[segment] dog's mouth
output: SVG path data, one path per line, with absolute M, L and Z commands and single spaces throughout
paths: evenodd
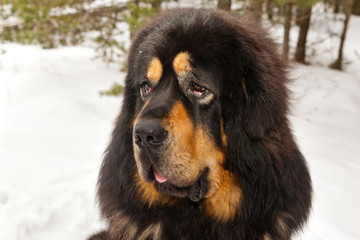
M 155 180 L 154 186 L 157 191 L 163 194 L 173 196 L 180 198 L 184 198 L 188 197 L 191 201 L 196 202 L 200 201 L 203 198 L 207 191 L 207 185 L 206 180 L 208 172 L 208 168 L 205 169 L 196 182 L 186 187 L 179 187 L 170 183 L 170 182 L 153 164 L 149 170 L 149 179 Z

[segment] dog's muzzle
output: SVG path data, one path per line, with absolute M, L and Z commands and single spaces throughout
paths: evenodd
M 158 120 L 148 119 L 140 120 L 134 126 L 133 134 L 134 142 L 139 149 L 143 157 L 140 157 L 139 161 L 144 172 L 142 176 L 145 181 L 150 182 L 156 179 L 154 186 L 158 192 L 169 195 L 181 198 L 188 197 L 191 201 L 196 202 L 200 201 L 203 198 L 207 191 L 207 180 L 208 169 L 205 169 L 194 183 L 185 187 L 179 187 L 170 183 L 166 177 L 162 174 L 158 168 L 159 166 L 159 153 L 162 149 L 162 146 L 166 145 L 168 134 L 167 130 L 163 128 Z

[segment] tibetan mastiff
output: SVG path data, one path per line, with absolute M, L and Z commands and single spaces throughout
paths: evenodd
M 287 117 L 288 108 L 287 67 L 277 52 L 276 46 L 266 33 L 253 24 L 242 21 L 228 13 L 214 10 L 178 9 L 164 14 L 142 30 L 133 41 L 128 60 L 128 73 L 126 78 L 123 104 L 101 167 L 98 185 L 98 198 L 102 217 L 107 221 L 107 230 L 91 237 L 90 239 L 132 240 L 219 239 L 261 240 L 290 239 L 294 232 L 300 230 L 308 217 L 311 204 L 312 187 L 307 165 L 294 140 Z

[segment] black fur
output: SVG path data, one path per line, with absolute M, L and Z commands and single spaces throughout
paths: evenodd
M 102 217 L 108 221 L 109 231 L 101 234 L 102 239 L 143 239 L 290 239 L 293 233 L 301 229 L 308 217 L 311 204 L 312 186 L 306 163 L 293 139 L 287 118 L 288 98 L 286 66 L 278 54 L 274 43 L 265 32 L 253 24 L 241 21 L 225 12 L 208 10 L 181 9 L 164 14 L 142 30 L 133 42 L 128 59 L 129 68 L 126 82 L 123 105 L 101 168 L 98 185 L 98 196 Z M 194 102 L 181 93 L 159 94 L 159 103 L 168 102 L 170 107 L 176 97 L 183 102 L 195 125 L 200 124 L 206 125 L 217 146 L 225 150 L 225 168 L 234 174 L 236 183 L 242 190 L 243 198 L 234 218 L 225 222 L 217 221 L 207 215 L 201 206 L 201 202 L 192 201 L 188 198 L 180 199 L 174 206 L 155 204 L 150 207 L 141 201 L 137 192 L 134 177 L 137 172 L 133 149 L 133 122 L 144 105 L 139 95 L 139 86 L 151 58 L 157 56 L 164 65 L 164 75 L 170 75 L 172 57 L 182 51 L 189 51 L 192 55 L 193 65 L 200 77 L 207 80 L 216 97 L 208 106 L 194 106 Z M 222 119 L 228 146 L 223 146 L 218 121 Z M 153 107 L 152 114 L 161 114 L 159 108 Z M 143 235 L 150 229 L 152 233 Z

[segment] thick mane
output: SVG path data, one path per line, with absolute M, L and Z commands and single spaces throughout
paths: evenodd
M 106 151 L 100 173 L 98 184 L 98 198 L 102 217 L 107 220 L 109 230 L 90 239 L 263 239 L 290 239 L 292 234 L 300 229 L 308 217 L 311 204 L 311 182 L 306 163 L 295 142 L 288 123 L 287 114 L 288 110 L 287 67 L 277 52 L 277 46 L 264 31 L 225 12 L 209 10 L 182 9 L 163 14 L 143 29 L 134 40 L 129 55 L 129 68 L 126 80 L 124 99 L 120 115 L 116 121 L 111 141 Z M 154 203 L 150 206 L 140 200 L 137 178 L 137 166 L 135 162 L 133 146 L 133 130 L 137 115 L 144 105 L 138 95 L 139 84 L 138 79 L 144 78 L 141 74 L 152 57 L 156 57 L 164 69 L 164 75 L 171 64 L 167 57 L 186 50 L 191 53 L 191 63 L 194 68 L 202 69 L 201 73 L 213 80 L 218 93 L 213 101 L 217 101 L 213 108 L 220 109 L 223 139 L 214 141 L 218 145 L 226 141 L 224 153 L 225 158 L 223 168 L 234 176 L 234 182 L 241 190 L 240 206 L 236 211 L 235 216 L 225 221 L 217 221 L 204 214 L 204 208 L 201 203 L 193 202 L 186 198 L 167 200 L 166 204 Z

